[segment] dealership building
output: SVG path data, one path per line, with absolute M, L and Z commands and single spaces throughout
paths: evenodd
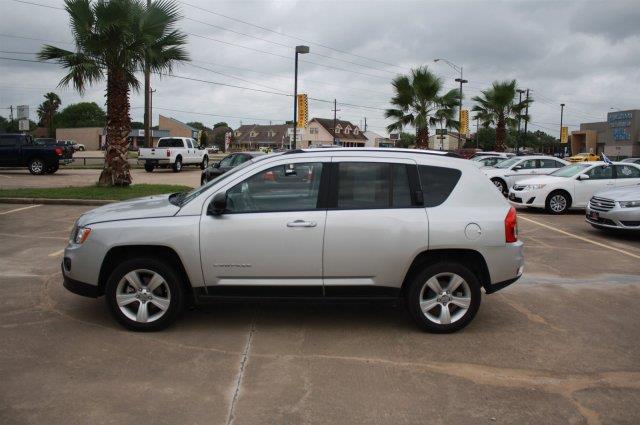
M 580 124 L 580 130 L 571 132 L 571 152 L 574 154 L 583 152 L 600 154 L 604 152 L 608 156 L 613 158 L 636 157 L 640 157 L 640 110 L 631 110 L 611 112 L 607 114 L 607 121 L 601 122 L 584 123 Z

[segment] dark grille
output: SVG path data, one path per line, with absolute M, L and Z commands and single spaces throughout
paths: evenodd
M 589 202 L 589 208 L 596 211 L 609 211 L 615 207 L 615 202 L 609 199 L 596 197 L 594 195 Z
M 625 226 L 631 227 L 635 227 L 640 226 L 640 221 L 621 221 L 621 223 Z

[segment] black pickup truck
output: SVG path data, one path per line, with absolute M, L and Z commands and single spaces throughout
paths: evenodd
M 54 174 L 58 169 L 60 163 L 67 164 L 73 161 L 71 154 L 67 152 L 64 148 L 53 145 L 49 146 L 44 144 L 36 144 L 32 138 L 28 135 L 20 134 L 0 134 L 0 167 L 27 167 L 32 174 L 36 175 L 47 174 Z

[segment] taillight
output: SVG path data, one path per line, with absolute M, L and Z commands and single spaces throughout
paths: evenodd
M 62 154 L 62 149 L 60 148 L 55 148 L 55 153 L 59 156 L 63 155 Z
M 170 150 L 166 150 L 166 156 L 169 157 L 170 157 L 171 153 L 171 152 Z
M 517 242 L 518 238 L 517 220 L 517 216 L 516 209 L 512 206 L 509 211 L 504 221 L 505 225 L 505 242 L 510 243 Z

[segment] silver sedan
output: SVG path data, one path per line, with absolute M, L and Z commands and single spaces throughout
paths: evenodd
M 590 200 L 586 210 L 586 221 L 596 228 L 601 229 L 611 229 L 640 230 L 640 185 L 635 185 L 602 191 L 595 194 Z

